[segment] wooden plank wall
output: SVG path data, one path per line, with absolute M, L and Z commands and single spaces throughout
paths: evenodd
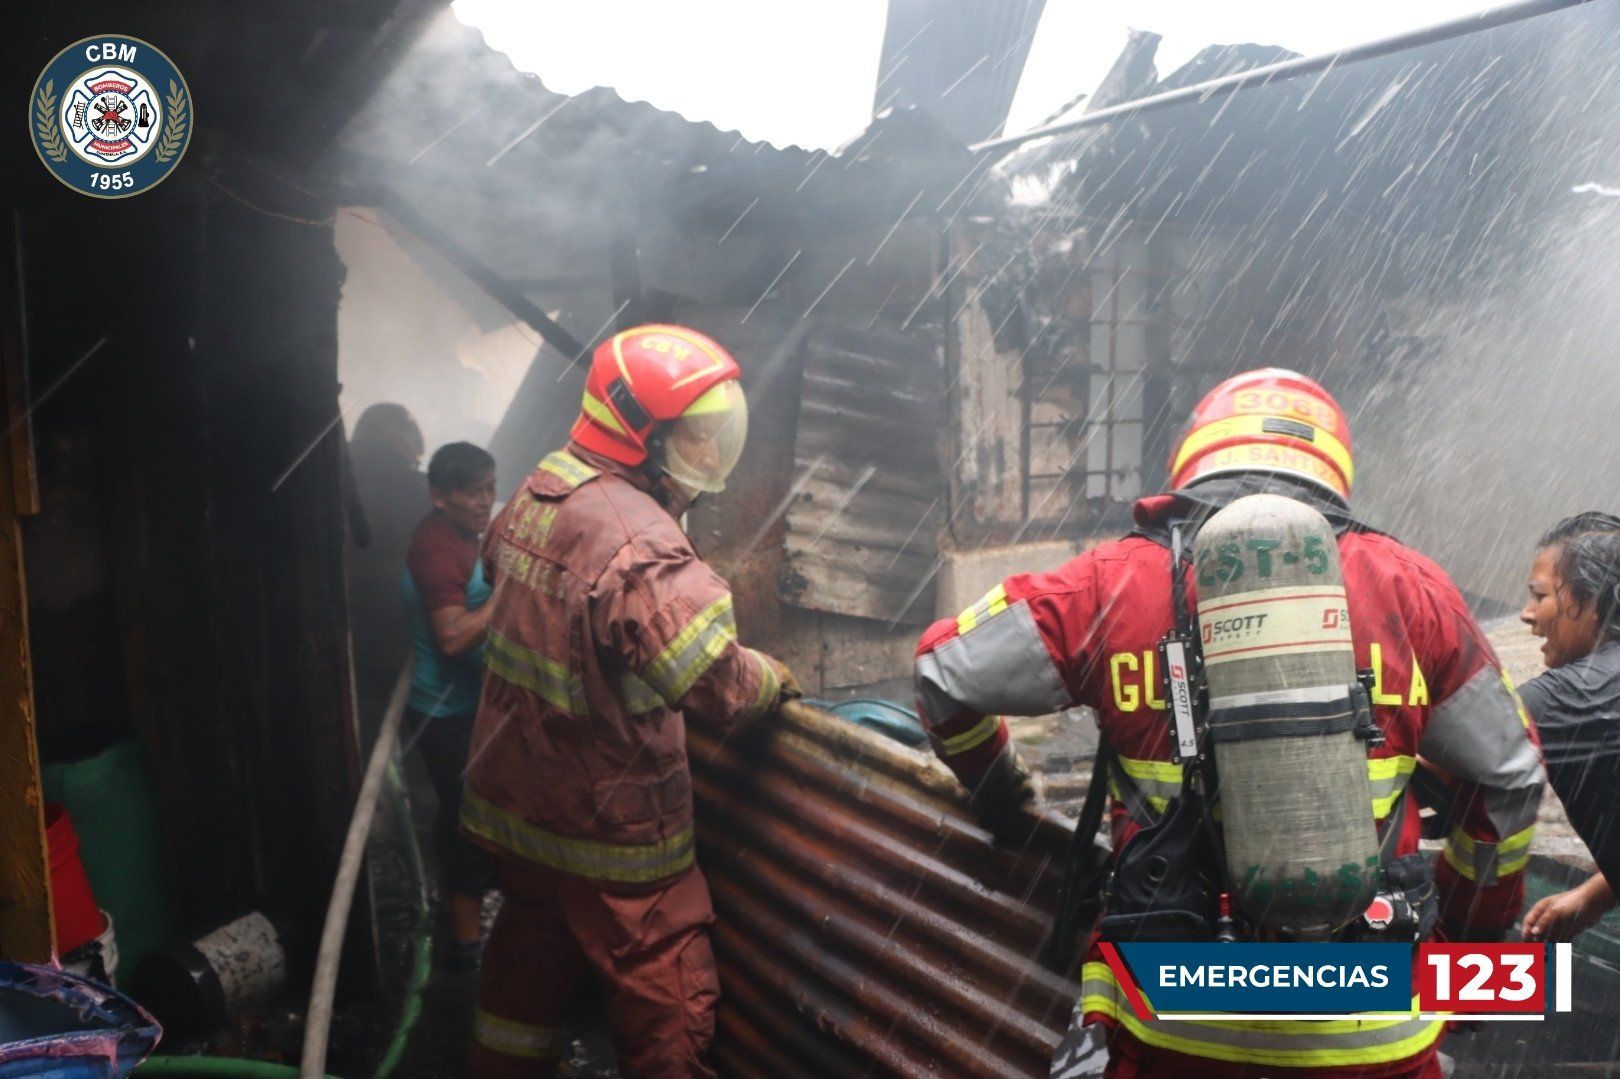
M 0 412 L 6 435 L 0 439 L 0 957 L 27 962 L 48 962 L 52 953 L 53 933 L 29 653 L 26 594 L 19 517 L 38 511 L 28 433 L 19 294 L 16 277 L 17 254 L 11 219 L 6 218 L 0 250 Z

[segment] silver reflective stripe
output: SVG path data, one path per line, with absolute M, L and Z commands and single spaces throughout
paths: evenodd
M 1407 754 L 1384 758 L 1369 758 L 1367 765 L 1370 791 L 1375 820 L 1383 820 L 1389 815 L 1399 796 L 1405 789 L 1416 766 L 1416 758 Z
M 1094 961 L 1084 964 L 1081 1010 L 1111 1016 L 1145 1044 L 1193 1056 L 1276 1067 L 1333 1068 L 1387 1063 L 1404 1059 L 1426 1050 L 1441 1034 L 1445 1021 L 1405 1017 L 1375 1017 L 1335 1020 L 1294 1020 L 1142 1021 L 1136 1018 L 1106 964 Z
M 664 839 L 645 844 L 610 844 L 562 836 L 533 824 L 495 806 L 468 790 L 464 790 L 460 821 L 464 829 L 518 855 L 547 866 L 590 879 L 626 883 L 646 883 L 676 874 L 694 865 L 694 832 L 690 826 Z
M 1430 721 L 1419 742 L 1419 754 L 1456 777 L 1503 790 L 1540 790 L 1546 782 L 1538 751 L 1529 738 L 1515 697 L 1495 668 L 1487 665 L 1479 670 L 1463 686 L 1432 709 Z
M 665 701 L 652 686 L 633 674 L 626 673 L 620 679 L 620 698 L 627 712 L 633 715 L 643 714 L 667 706 Z
M 1142 827 L 1151 826 L 1161 817 L 1170 799 L 1179 796 L 1182 782 L 1182 766 L 1169 762 L 1127 758 L 1116 756 L 1111 773 L 1113 784 L 1111 791 L 1126 809 L 1131 818 Z
M 1307 703 L 1328 703 L 1343 700 L 1348 694 L 1349 685 L 1327 685 L 1301 688 L 1283 689 L 1212 697 L 1210 701 L 1211 710 L 1265 705 Z
M 572 487 L 577 487 L 598 475 L 598 471 L 580 460 L 565 450 L 559 450 L 548 455 L 539 462 L 538 468 L 557 476 Z
M 713 663 L 736 638 L 735 620 L 731 595 L 726 593 L 702 610 L 670 640 L 661 653 L 639 674 L 643 681 L 658 691 L 667 703 L 673 705 L 684 696 Z
M 1474 839 L 1461 828 L 1454 829 L 1448 837 L 1443 853 L 1445 860 L 1465 878 L 1482 887 L 1494 884 L 1502 877 L 1514 874 L 1525 868 L 1528 863 L 1534 831 L 1533 825 L 1493 842 Z
M 764 654 L 752 649 L 745 649 L 758 665 L 760 672 L 760 688 L 753 703 L 737 717 L 739 721 L 749 721 L 763 715 L 775 705 L 781 696 L 781 681 L 774 668 Z
M 567 665 L 526 648 L 493 629 L 489 633 L 484 663 L 490 673 L 514 685 L 534 693 L 549 704 L 574 716 L 587 715 L 582 678 Z
M 566 1045 L 567 1038 L 565 1032 L 550 1028 L 526 1024 L 492 1015 L 480 1008 L 475 1011 L 474 1038 L 479 1045 L 503 1055 L 532 1059 L 543 1059 L 559 1056 Z
M 1027 603 L 1020 601 L 977 623 L 969 636 L 952 638 L 918 659 L 915 674 L 917 695 L 930 727 L 964 710 L 985 713 L 1037 715 L 1063 710 L 1070 702 L 1061 675 L 1047 650 Z

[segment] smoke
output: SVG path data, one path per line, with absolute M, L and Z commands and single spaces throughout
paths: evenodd
M 1565 515 L 1587 509 L 1620 510 L 1616 439 L 1620 407 L 1620 307 L 1612 299 L 1620 271 L 1620 209 L 1607 201 L 1620 191 L 1586 177 L 1620 178 L 1620 121 L 1615 72 L 1591 62 L 1613 49 L 1620 32 L 1612 12 L 1596 12 L 1537 52 L 1505 92 L 1519 98 L 1518 121 L 1495 144 L 1479 147 L 1509 179 L 1477 212 L 1497 216 L 1463 273 L 1437 289 L 1418 281 L 1399 306 L 1412 356 L 1387 368 L 1366 396 L 1357 437 L 1364 470 L 1357 505 L 1445 565 L 1464 588 L 1517 607 L 1522 600 L 1532 546 L 1543 530 Z

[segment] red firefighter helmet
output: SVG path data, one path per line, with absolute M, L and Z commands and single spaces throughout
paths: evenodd
M 681 484 L 695 491 L 718 492 L 740 456 L 747 425 L 746 403 L 740 390 L 740 369 L 732 357 L 712 339 L 682 326 L 651 324 L 619 332 L 596 349 L 587 379 L 580 413 L 570 437 L 584 449 L 633 467 L 656 455 L 655 463 Z
M 1198 403 L 1169 463 L 1170 487 L 1176 490 L 1204 477 L 1220 473 L 1255 471 L 1282 473 L 1314 482 L 1347 501 L 1353 485 L 1354 473 L 1352 442 L 1345 415 L 1333 396 L 1310 378 L 1281 368 L 1263 368 L 1234 376 L 1217 385 Z

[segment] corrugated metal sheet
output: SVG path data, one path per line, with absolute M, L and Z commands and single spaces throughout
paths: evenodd
M 943 348 L 937 327 L 857 327 L 826 325 L 807 338 L 801 405 L 795 449 L 795 473 L 803 487 L 787 513 L 788 568 L 781 585 L 782 599 L 799 607 L 895 622 L 926 623 L 934 614 L 933 580 L 938 568 L 938 537 L 945 518 L 945 488 L 936 449 L 942 422 Z
M 723 1072 L 735 1076 L 1045 1076 L 1079 988 L 1031 961 L 1049 922 L 1069 830 L 1057 817 L 1047 817 L 1023 852 L 999 851 L 972 822 L 953 778 L 934 760 L 806 707 L 788 706 L 778 721 L 720 740 L 692 726 L 688 732 L 698 805 L 699 856 L 711 885 L 719 921 L 714 932 L 723 988 L 716 1050 Z

